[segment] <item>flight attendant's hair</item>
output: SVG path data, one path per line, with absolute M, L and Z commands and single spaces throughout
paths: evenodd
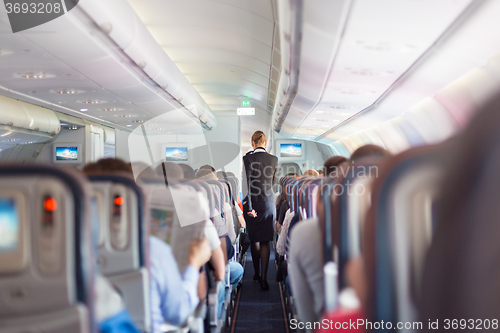
M 263 144 L 266 139 L 266 138 L 265 134 L 261 131 L 256 131 L 252 136 L 252 142 L 256 145 Z

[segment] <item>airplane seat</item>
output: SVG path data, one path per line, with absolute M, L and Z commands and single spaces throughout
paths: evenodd
M 338 191 L 332 208 L 332 238 L 338 247 L 338 275 L 339 279 L 338 283 L 339 291 L 344 289 L 347 285 L 344 274 L 346 265 L 349 260 L 359 255 L 362 225 L 361 224 L 364 218 L 361 212 L 362 208 L 367 209 L 366 204 L 367 197 L 369 200 L 370 188 L 373 179 L 377 177 L 380 162 L 380 158 L 365 158 L 351 166 L 351 170 L 339 178 L 339 182 L 334 190 Z
M 314 180 L 308 188 L 308 192 L 306 195 L 308 214 L 310 217 L 317 216 L 317 206 L 318 194 L 319 188 L 322 182 L 322 179 L 316 179 L 318 180 Z
M 131 317 L 142 332 L 149 332 L 151 328 L 151 322 L 149 292 L 149 276 L 147 264 L 148 243 L 149 231 L 148 224 L 145 218 L 145 203 L 141 188 L 138 187 L 134 181 L 126 177 L 115 175 L 90 175 L 90 179 L 100 214 L 100 227 L 98 241 L 98 253 L 97 260 L 101 273 L 108 279 L 121 295 Z
M 233 197 L 233 199 L 237 204 L 238 200 L 238 196 L 237 198 L 239 191 L 239 182 L 237 177 L 229 177 L 228 179 L 231 183 L 233 187 L 233 192 L 232 190 Z
M 0 294 L 0 332 L 5 333 L 43 332 L 54 333 L 79 332 L 83 333 L 96 332 L 94 312 L 94 271 L 91 224 L 89 192 L 82 177 L 76 173 L 39 165 L 35 166 L 13 165 L 0 167 Z
M 433 240 L 425 262 L 420 306 L 421 318 L 431 318 L 445 324 L 445 319 L 454 318 L 476 319 L 467 323 L 468 331 L 483 329 L 490 331 L 498 329 L 498 315 L 500 311 L 498 282 L 499 278 L 498 261 L 500 250 L 498 236 L 500 232 L 498 191 L 500 183 L 500 175 L 498 168 L 500 157 L 500 138 L 498 128 L 500 117 L 500 96 L 498 95 L 484 107 L 456 142 L 457 152 L 449 161 L 441 195 L 439 199 Z
M 211 198 L 211 190 L 208 186 L 206 191 L 204 181 L 195 180 L 180 183 L 174 186 L 171 184 L 167 187 L 164 182 L 157 182 L 140 184 L 145 191 L 151 218 L 150 228 L 151 234 L 169 244 L 178 266 L 179 271 L 182 272 L 187 264 L 188 259 L 189 247 L 193 239 L 202 239 L 205 235 L 205 223 L 209 219 L 210 209 L 207 197 Z M 209 290 L 206 300 L 207 303 L 201 302 L 182 326 L 174 326 L 168 323 L 162 324 L 162 330 L 166 332 L 184 332 L 188 331 L 197 332 L 203 331 L 202 319 L 212 310 L 206 306 L 209 300 L 213 298 L 211 289 L 218 284 L 214 284 L 213 276 L 208 269 L 206 271 Z
M 201 187 L 201 191 L 205 194 L 209 204 L 210 216 L 212 219 L 215 215 L 216 199 L 215 197 L 212 188 L 204 181 L 198 180 L 194 183 Z
M 321 212 L 317 211 L 322 241 L 322 255 L 324 263 L 325 302 L 325 309 L 328 310 L 335 308 L 338 302 L 338 249 L 337 236 L 334 235 L 334 227 L 333 223 L 334 215 L 333 205 L 336 199 L 337 194 L 336 189 L 341 183 L 342 179 L 338 177 L 336 178 L 324 178 L 321 183 L 319 190 L 320 194 L 319 200 L 323 208 Z
M 449 147 L 448 142 L 440 145 L 420 147 L 409 150 L 387 160 L 381 165 L 378 178 L 374 178 L 371 196 L 372 203 L 367 214 L 366 224 L 363 231 L 363 255 L 365 259 L 366 275 L 369 293 L 366 314 L 370 320 L 397 322 L 414 322 L 418 320 L 417 306 L 424 260 L 432 238 L 436 200 L 440 191 L 442 179 L 446 171 L 443 162 Z

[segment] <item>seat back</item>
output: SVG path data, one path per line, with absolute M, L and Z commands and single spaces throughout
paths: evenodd
M 456 142 L 457 152 L 448 164 L 441 197 L 438 203 L 433 239 L 427 256 L 423 275 L 420 308 L 422 318 L 433 318 L 441 323 L 448 318 L 467 318 L 476 319 L 469 328 L 493 330 L 498 323 L 497 316 L 500 312 L 499 271 L 498 259 L 500 254 L 500 243 L 498 239 L 500 232 L 499 196 L 500 174 L 498 170 L 500 158 L 500 134 L 498 127 L 500 120 L 500 97 L 497 93 L 495 98 L 485 106 Z
M 209 216 L 208 202 L 205 196 L 198 192 L 195 188 L 184 183 L 185 184 L 174 186 L 156 186 L 149 184 L 143 187 L 147 193 L 147 198 L 151 221 L 150 225 L 151 233 L 155 236 L 161 239 L 170 245 L 174 256 L 181 272 L 183 271 L 188 262 L 189 246 L 193 238 L 202 239 L 205 234 L 205 224 Z M 198 185 L 202 182 L 196 182 Z
M 432 236 L 433 210 L 435 200 L 439 192 L 442 178 L 445 172 L 443 160 L 446 150 L 440 145 L 414 148 L 390 159 L 381 166 L 379 178 L 374 180 L 372 194 L 372 205 L 369 210 L 364 233 L 364 255 L 369 287 L 369 298 L 368 309 L 373 312 L 368 314 L 370 319 L 395 322 L 413 322 L 419 320 L 416 306 L 418 299 L 418 288 L 422 273 L 422 266 Z
M 339 288 L 342 289 L 346 286 L 345 275 L 345 267 L 349 259 L 359 254 L 360 250 L 361 225 L 361 220 L 365 217 L 360 215 L 363 203 L 369 193 L 368 188 L 371 180 L 377 176 L 378 170 L 377 164 L 381 159 L 366 158 L 348 168 L 348 172 L 345 172 L 339 183 L 334 190 L 337 194 L 335 202 L 333 204 L 332 229 L 334 242 L 338 245 L 339 264 L 338 268 L 339 272 Z M 366 214 L 366 206 L 364 206 L 364 214 Z
M 93 321 L 94 268 L 91 231 L 90 199 L 83 178 L 76 174 L 45 166 L 16 166 L 0 166 L 0 294 L 0 332 L 39 332 L 58 333 L 69 332 L 84 333 L 96 331 Z
M 126 307 L 139 329 L 146 332 L 150 331 L 151 323 L 149 292 L 149 276 L 147 268 L 147 248 L 149 232 L 145 216 L 145 204 L 141 189 L 130 178 L 114 175 L 93 175 L 88 177 L 92 181 L 92 186 L 100 216 L 100 223 L 97 261 L 103 275 L 107 277 L 122 296 Z

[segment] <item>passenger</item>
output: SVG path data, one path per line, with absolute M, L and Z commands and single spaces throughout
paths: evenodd
M 324 171 L 321 169 L 317 170 L 317 171 L 320 177 L 323 177 L 324 175 Z
M 196 179 L 205 180 L 218 180 L 217 176 L 215 172 L 208 168 L 202 168 L 200 167 L 196 173 L 195 176 Z
M 162 176 L 164 176 L 166 181 L 168 182 L 169 180 L 173 181 L 177 181 L 183 179 L 184 175 L 182 168 L 175 163 L 171 162 L 162 162 L 156 169 L 157 174 L 161 177 Z
M 178 166 L 181 167 L 181 168 L 183 172 L 183 179 L 187 180 L 191 180 L 195 179 L 195 173 L 193 168 L 187 164 L 179 163 Z
M 326 174 L 327 177 L 337 177 L 341 174 L 339 168 L 341 164 L 348 161 L 348 159 L 342 156 L 330 156 L 324 163 L 324 167 Z
M 314 178 L 319 176 L 319 172 L 313 169 L 307 169 L 302 175 L 303 178 Z
M 215 168 L 210 165 L 205 165 L 201 166 L 198 170 L 202 170 L 205 169 L 210 170 L 215 173 L 216 172 Z
M 349 160 L 351 164 L 352 164 L 366 157 L 377 157 L 381 158 L 385 157 L 390 156 L 390 153 L 385 149 L 379 146 L 373 144 L 369 144 L 358 148 L 358 149 L 353 152 Z
M 244 270 L 241 264 L 235 261 L 230 261 L 234 256 L 235 252 L 232 246 L 233 242 L 232 239 L 236 239 L 235 231 L 233 226 L 226 224 L 225 234 L 220 234 L 219 237 L 221 237 L 221 243 L 226 246 L 226 260 L 229 264 L 230 274 L 230 280 L 232 285 L 235 286 L 240 282 L 243 276 Z M 206 165 L 202 168 L 201 166 L 196 174 L 196 178 L 202 180 L 214 180 L 218 181 L 218 179 L 213 167 Z M 216 210 L 215 215 L 220 213 Z M 219 310 L 219 314 L 221 313 Z
M 268 290 L 267 273 L 270 255 L 270 242 L 273 241 L 274 231 L 273 224 L 275 220 L 276 213 L 275 200 L 273 189 L 278 163 L 278 158 L 266 152 L 267 139 L 262 131 L 257 131 L 252 136 L 251 143 L 254 150 L 246 154 L 243 159 L 248 194 L 244 202 L 245 218 L 248 232 L 251 242 L 251 249 L 254 272 L 253 280 L 260 282 L 262 290 Z
M 217 231 L 211 221 L 207 220 L 206 225 L 205 231 L 205 235 L 209 241 L 212 252 L 212 255 L 210 259 L 210 262 L 214 270 L 213 273 L 216 281 L 221 281 L 224 279 L 225 271 L 224 254 L 222 249 L 222 245 L 217 235 Z M 184 174 L 181 168 L 177 164 L 169 162 L 162 163 L 167 167 L 170 175 L 170 179 L 174 181 L 182 180 Z
M 317 217 L 306 220 L 296 225 L 291 232 L 290 237 L 289 262 L 289 270 L 291 286 L 296 302 L 297 309 L 299 320 L 306 322 L 312 322 L 320 320 L 322 314 L 324 309 L 324 285 L 322 251 L 322 242 L 321 230 L 319 220 L 324 220 L 324 211 L 323 202 L 318 196 L 317 213 Z M 368 145 L 359 148 L 352 154 L 349 164 L 354 163 L 366 157 L 385 157 L 391 155 L 382 148 L 374 145 Z M 335 161 L 328 159 L 325 163 L 325 171 L 328 166 L 332 170 Z M 341 168 L 347 165 L 346 161 L 341 161 L 343 159 L 335 159 L 340 161 L 337 167 Z M 336 176 L 335 172 L 327 172 L 327 174 Z M 353 279 L 357 279 L 358 275 L 354 274 Z M 353 284 L 358 282 L 358 280 L 354 280 Z M 359 268 L 359 266 L 354 265 L 355 268 Z M 358 297 L 363 297 L 363 295 L 358 295 Z
M 198 304 L 198 287 L 199 269 L 214 256 L 211 250 L 211 243 L 205 238 L 201 240 L 193 240 L 189 247 L 188 264 L 181 274 L 169 245 L 154 236 L 149 237 L 149 251 L 150 259 L 149 263 L 151 308 L 153 333 L 161 333 L 160 327 L 165 322 L 175 325 L 179 325 L 186 321 Z M 127 172 L 130 177 L 133 171 L 124 161 L 117 159 L 102 159 L 85 167 L 83 171 L 88 174 Z M 174 169 L 173 174 L 177 174 L 174 167 L 166 165 Z

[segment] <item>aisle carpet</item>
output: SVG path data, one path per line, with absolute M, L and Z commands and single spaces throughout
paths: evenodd
M 272 332 L 285 332 L 285 325 L 279 287 L 278 283 L 275 281 L 276 273 L 276 267 L 274 257 L 274 250 L 271 255 L 267 280 L 271 289 L 267 291 L 261 291 L 259 283 L 253 282 L 254 270 L 250 250 L 247 251 L 246 258 L 245 274 L 244 274 L 239 306 L 235 327 L 235 333 Z

